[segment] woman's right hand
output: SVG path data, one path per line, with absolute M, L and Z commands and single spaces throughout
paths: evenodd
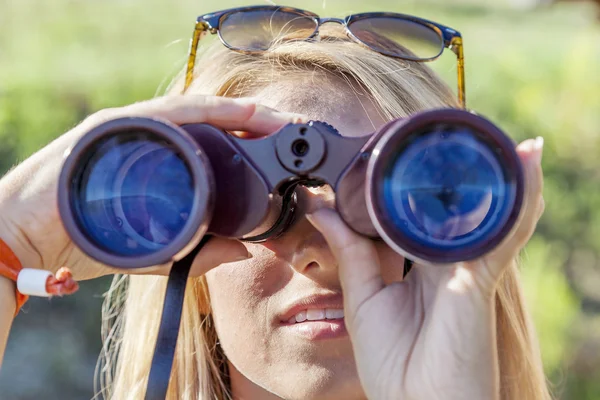
M 105 109 L 93 114 L 76 127 L 58 138 L 17 166 L 0 180 L 0 237 L 17 255 L 24 267 L 55 271 L 62 266 L 68 266 L 77 280 L 88 279 L 112 273 L 138 273 L 168 275 L 171 264 L 135 270 L 123 270 L 102 265 L 89 258 L 74 245 L 67 234 L 60 219 L 57 202 L 57 183 L 66 152 L 91 128 L 105 121 L 122 117 L 155 117 L 165 119 L 179 125 L 189 123 L 209 123 L 224 129 L 234 131 L 245 131 L 260 135 L 271 134 L 289 122 L 298 122 L 300 115 L 280 112 L 257 104 L 251 99 L 235 99 L 212 96 L 188 95 L 171 95 L 118 108 Z M 249 257 L 245 246 L 235 239 L 213 238 L 200 253 L 194 262 L 190 275 L 197 276 L 222 263 L 237 261 Z

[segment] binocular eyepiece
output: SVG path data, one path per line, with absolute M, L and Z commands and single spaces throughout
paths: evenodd
M 105 264 L 123 268 L 141 268 L 179 260 L 192 250 L 205 234 L 245 239 L 263 240 L 284 232 L 293 220 L 295 187 L 304 184 L 329 184 L 335 193 L 337 211 L 352 229 L 365 236 L 382 239 L 397 252 L 412 260 L 429 265 L 465 261 L 481 256 L 499 244 L 513 229 L 521 211 L 524 192 L 523 172 L 513 141 L 487 119 L 464 110 L 437 109 L 390 122 L 372 134 L 360 137 L 345 137 L 328 124 L 316 121 L 305 124 L 289 124 L 270 136 L 258 139 L 242 139 L 208 124 L 175 125 L 167 121 L 147 118 L 122 118 L 106 122 L 92 129 L 72 148 L 65 161 L 59 181 L 59 210 L 66 229 L 75 244 L 91 257 Z M 261 232 L 256 231 L 271 219 L 274 207 L 280 217 Z

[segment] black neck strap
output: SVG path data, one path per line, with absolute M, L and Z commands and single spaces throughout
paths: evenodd
M 403 278 L 405 278 L 412 268 L 413 264 L 413 261 L 405 257 L 404 261 L 403 270 Z
M 146 393 L 145 400 L 165 400 L 167 393 L 180 325 L 187 280 L 191 266 L 195 257 L 212 236 L 206 234 L 196 248 L 181 260 L 174 263 L 170 271 L 165 296 L 159 330 L 152 361 Z

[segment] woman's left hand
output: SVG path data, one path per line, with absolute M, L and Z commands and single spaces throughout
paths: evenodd
M 380 261 L 381 252 L 374 243 L 349 229 L 334 210 L 322 208 L 307 217 L 326 239 L 339 264 L 339 273 L 344 295 L 345 322 L 352 342 L 360 380 L 367 397 L 372 400 L 407 399 L 498 399 L 500 390 L 496 332 L 495 298 L 496 288 L 503 274 L 531 237 L 544 208 L 542 195 L 543 179 L 541 164 L 543 139 L 525 141 L 516 148 L 524 167 L 526 191 L 522 217 L 512 235 L 493 251 L 476 260 L 444 266 L 430 267 L 416 265 L 403 282 L 386 282 L 383 276 Z

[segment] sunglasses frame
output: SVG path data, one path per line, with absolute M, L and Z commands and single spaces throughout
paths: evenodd
M 343 18 L 322 18 L 312 12 L 290 7 L 266 5 L 259 5 L 227 9 L 202 15 L 197 18 L 189 51 L 183 92 L 187 91 L 193 80 L 198 46 L 201 38 L 209 33 L 218 35 L 223 45 L 234 51 L 249 54 L 263 53 L 265 50 L 249 50 L 234 47 L 227 43 L 222 37 L 219 29 L 223 21 L 231 14 L 249 11 L 277 11 L 295 14 L 315 20 L 315 31 L 308 37 L 302 40 L 310 41 L 318 36 L 320 26 L 329 22 L 339 23 L 343 26 L 348 37 L 355 42 L 381 54 L 395 58 L 418 62 L 430 62 L 440 57 L 446 47 L 455 53 L 457 57 L 458 91 L 458 97 L 461 107 L 466 108 L 463 40 L 460 32 L 438 23 L 410 15 L 388 12 L 372 12 L 353 14 Z M 413 58 L 394 54 L 376 49 L 356 37 L 349 28 L 353 23 L 365 19 L 382 17 L 399 19 L 413 22 L 426 27 L 436 32 L 443 41 L 440 51 L 437 55 L 429 58 Z

